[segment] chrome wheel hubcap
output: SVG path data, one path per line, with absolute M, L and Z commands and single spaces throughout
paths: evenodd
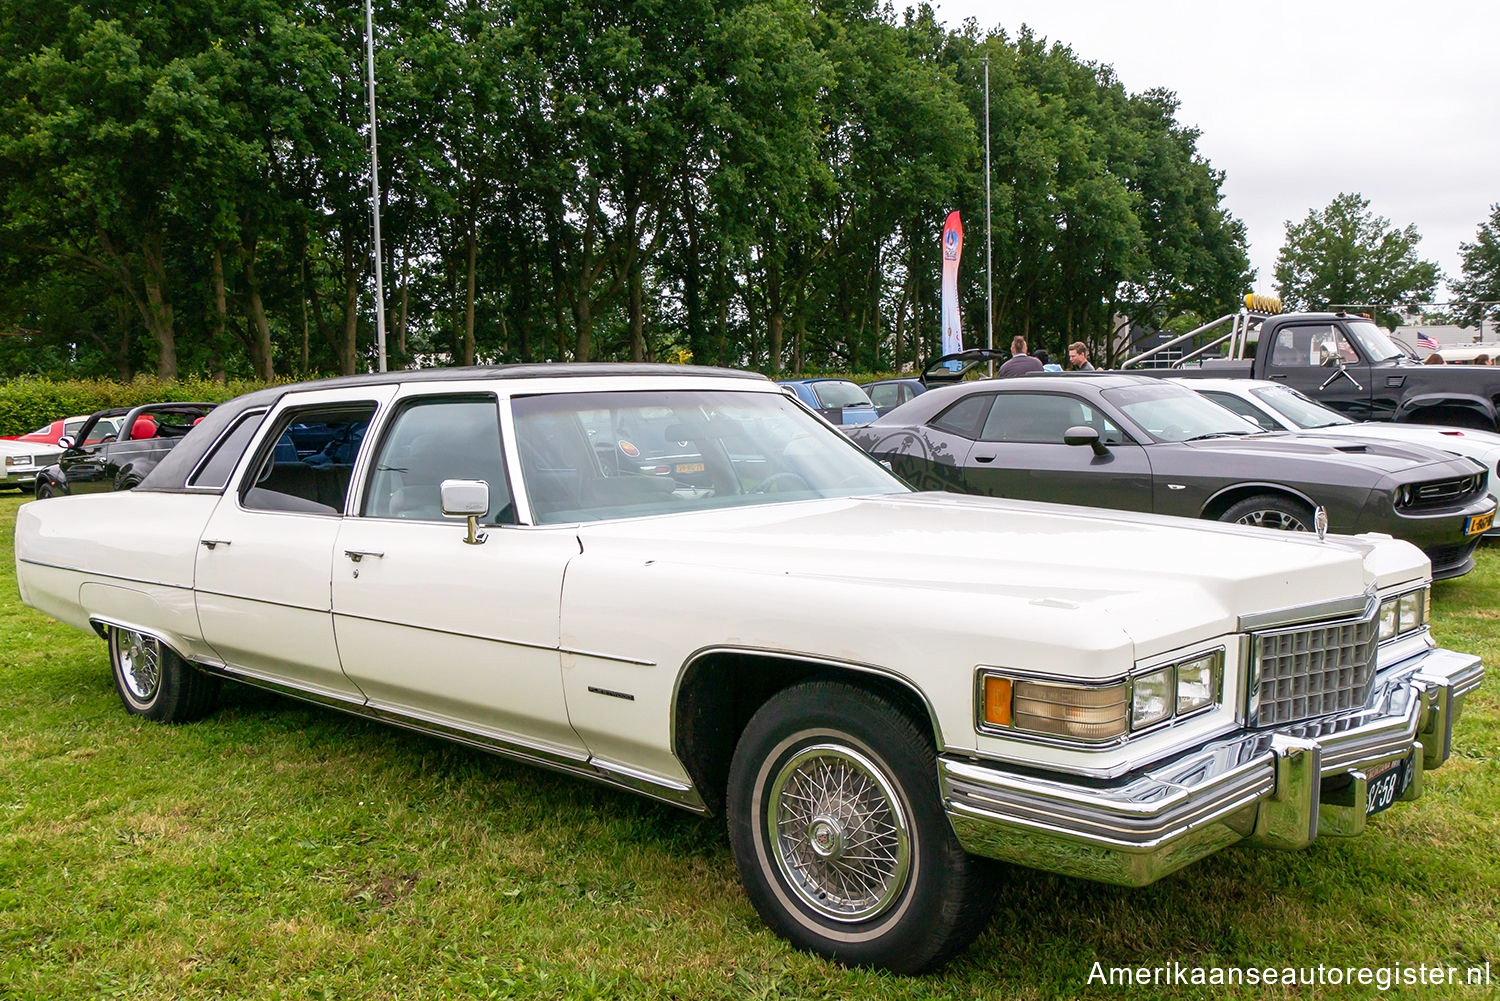
M 160 681 L 160 650 L 158 640 L 135 632 L 122 631 L 117 645 L 121 677 L 132 696 L 143 702 L 147 702 L 156 694 Z
M 881 914 L 896 902 L 906 884 L 910 865 L 911 833 L 908 818 L 888 779 L 867 757 L 845 746 L 828 744 L 805 748 L 782 764 L 771 787 L 767 811 L 767 832 L 779 872 L 799 898 L 822 917 L 849 922 L 866 920 Z
M 1237 523 L 1252 526 L 1280 530 L 1306 532 L 1308 527 L 1295 516 L 1275 510 L 1260 510 L 1250 512 L 1238 519 Z

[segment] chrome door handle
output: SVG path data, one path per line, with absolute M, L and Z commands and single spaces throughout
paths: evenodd
M 230 540 L 212 539 L 201 539 L 200 544 L 212 550 L 221 545 L 226 547 L 232 544 Z
M 367 557 L 376 558 L 382 558 L 384 554 L 381 552 L 345 550 L 345 555 L 352 561 L 356 563 Z

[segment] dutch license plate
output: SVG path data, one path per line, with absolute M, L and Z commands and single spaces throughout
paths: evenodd
M 1377 774 L 1370 776 L 1367 781 L 1367 815 L 1372 815 L 1389 808 L 1410 785 L 1412 770 L 1412 760 L 1410 754 L 1408 757 L 1392 762 L 1378 770 Z
M 1494 511 L 1481 515 L 1471 516 L 1466 520 L 1465 536 L 1484 533 L 1492 527 L 1494 516 Z
M 703 472 L 705 469 L 705 463 L 698 462 L 698 463 L 677 463 L 674 471 L 678 474 L 683 474 Z

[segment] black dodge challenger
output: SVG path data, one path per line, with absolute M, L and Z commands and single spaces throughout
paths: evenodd
M 1415 445 L 1269 433 L 1187 389 L 1146 377 L 1072 372 L 962 383 L 925 392 L 874 423 L 848 431 L 850 438 L 917 487 L 1212 519 L 1287 530 L 1314 530 L 1316 508 L 1326 509 L 1329 530 L 1337 533 L 1384 532 L 1418 545 L 1432 559 L 1434 578 L 1457 577 L 1473 567 L 1473 550 L 1494 518 L 1495 503 L 1486 493 L 1487 471 L 1472 460 Z

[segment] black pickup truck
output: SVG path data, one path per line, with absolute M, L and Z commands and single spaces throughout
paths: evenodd
M 1245 308 L 1125 361 L 1121 367 L 1136 374 L 1181 377 L 1244 377 L 1282 382 L 1353 419 L 1425 423 L 1492 430 L 1500 428 L 1500 367 L 1460 365 L 1423 365 L 1367 317 L 1343 313 L 1271 313 Z

